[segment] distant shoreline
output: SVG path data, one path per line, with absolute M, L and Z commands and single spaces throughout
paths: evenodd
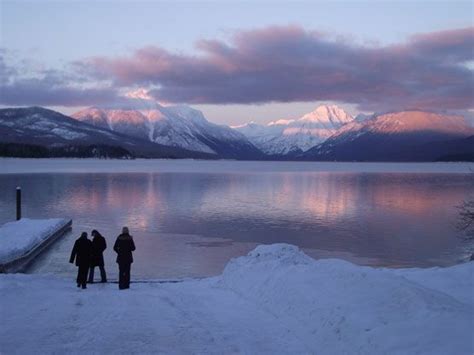
M 471 173 L 474 168 L 474 163 L 466 162 L 311 162 L 289 161 L 253 161 L 219 160 L 173 159 L 135 159 L 131 160 L 86 158 L 8 158 L 0 157 L 0 174 L 53 173 L 238 173 L 258 173 L 275 172 L 288 173 L 311 172 L 317 173 L 332 172 L 349 173 L 353 172 L 372 173 L 433 173 L 466 174 Z

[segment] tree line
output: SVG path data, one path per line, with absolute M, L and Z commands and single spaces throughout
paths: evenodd
M 5 157 L 30 158 L 52 158 L 57 157 L 80 158 L 103 158 L 126 159 L 132 159 L 136 157 L 127 150 L 121 147 L 115 146 L 95 144 L 91 145 L 68 145 L 52 147 L 48 147 L 40 145 L 17 143 L 0 143 L 0 156 Z

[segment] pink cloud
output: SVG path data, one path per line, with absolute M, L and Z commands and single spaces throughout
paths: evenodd
M 282 102 L 329 100 L 357 104 L 361 109 L 374 110 L 413 108 L 438 109 L 464 109 L 473 107 L 473 72 L 465 63 L 473 60 L 474 36 L 474 27 L 415 35 L 405 42 L 387 46 L 368 46 L 294 26 L 279 27 L 274 26 L 261 29 L 235 32 L 227 41 L 213 39 L 197 41 L 195 54 L 174 53 L 156 46 L 144 47 L 125 57 L 93 57 L 77 62 L 75 68 L 91 80 L 104 80 L 112 82 L 112 89 L 117 90 L 144 87 L 150 90 L 150 94 L 160 101 L 195 104 L 208 103 L 216 104 Z M 114 94 L 103 92 L 103 100 Z M 87 102 L 87 94 L 81 94 Z

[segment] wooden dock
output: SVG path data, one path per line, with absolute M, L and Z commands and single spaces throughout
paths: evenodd
M 11 273 L 24 272 L 31 264 L 36 258 L 39 255 L 47 249 L 52 244 L 59 238 L 72 229 L 72 219 L 67 220 L 66 218 L 65 222 L 59 225 L 53 230 L 39 243 L 33 246 L 32 248 L 22 255 L 16 258 L 5 263 L 0 263 L 0 273 Z

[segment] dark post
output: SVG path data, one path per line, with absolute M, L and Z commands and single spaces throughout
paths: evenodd
M 16 219 L 19 220 L 21 219 L 21 187 L 17 187 L 16 190 Z

